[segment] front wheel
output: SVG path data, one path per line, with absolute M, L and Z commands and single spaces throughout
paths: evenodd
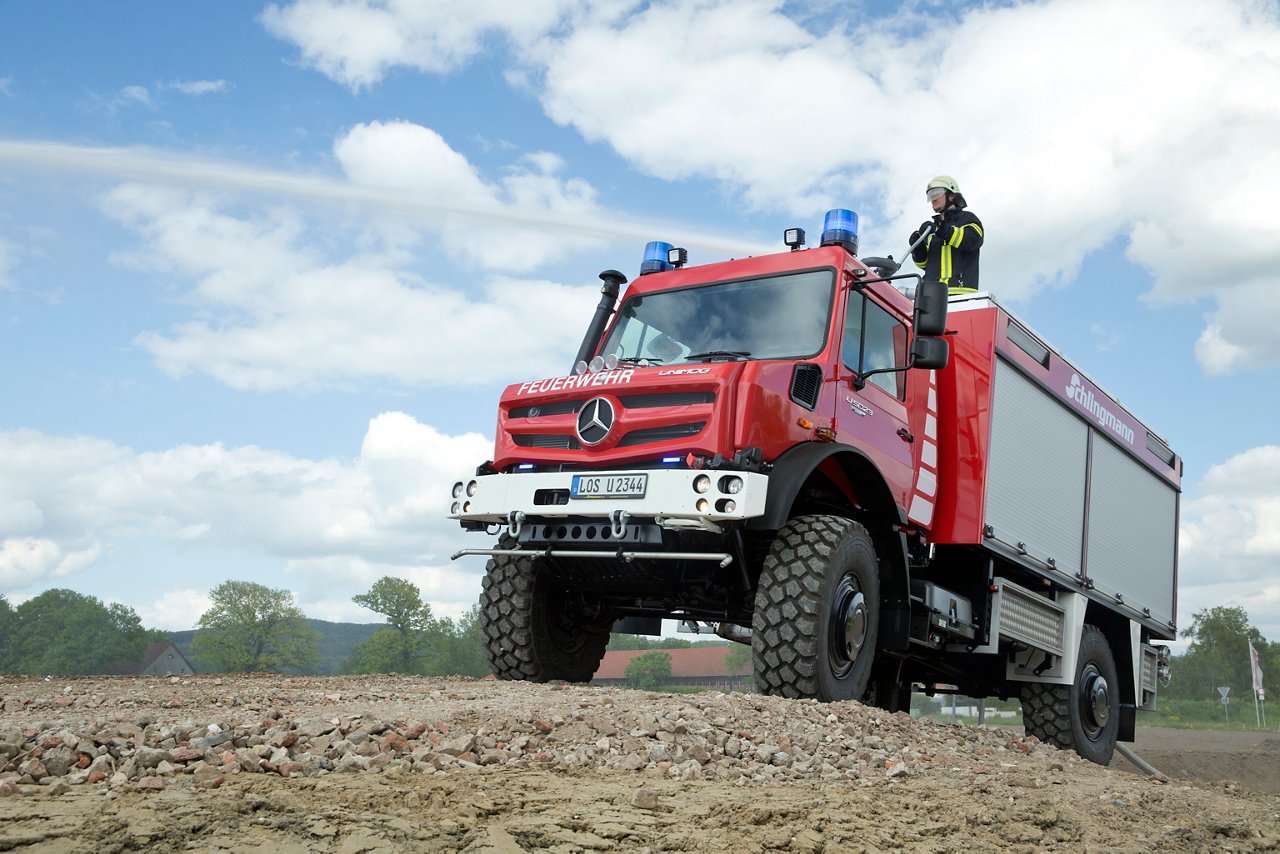
M 554 583 L 547 573 L 539 568 L 534 557 L 495 555 L 488 563 L 480 597 L 479 626 L 491 668 L 498 679 L 543 682 L 551 680 L 586 682 L 592 678 L 600 663 L 609 639 L 612 620 L 590 607 L 587 601 Z M 499 548 L 514 548 L 514 541 L 504 537 Z
M 875 656 L 879 613 L 879 573 L 876 552 L 869 533 L 861 524 L 838 516 L 805 516 L 792 519 L 779 531 L 764 563 L 756 594 L 752 645 L 755 682 L 760 693 L 796 698 L 815 698 L 826 702 L 861 698 L 866 694 Z
M 1117 743 L 1119 724 L 1119 681 L 1112 651 L 1102 631 L 1094 625 L 1084 625 L 1073 685 L 1051 685 L 1029 682 L 1023 686 L 1021 698 L 1026 733 L 1063 749 L 1073 749 L 1083 758 L 1101 765 L 1109 765 Z

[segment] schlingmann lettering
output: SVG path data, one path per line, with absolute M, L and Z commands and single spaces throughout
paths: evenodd
M 524 383 L 520 385 L 516 395 L 530 394 L 580 388 L 625 384 L 630 383 L 634 372 L 633 368 L 623 370 L 603 371 L 595 373 L 585 373 L 581 375 L 543 379 Z
M 1128 443 L 1132 445 L 1135 435 L 1133 429 L 1104 406 L 1095 396 L 1092 391 L 1086 388 L 1082 383 L 1078 374 L 1073 373 L 1069 384 L 1065 389 L 1065 393 L 1068 398 L 1073 400 L 1093 416 L 1102 428 L 1113 432 Z

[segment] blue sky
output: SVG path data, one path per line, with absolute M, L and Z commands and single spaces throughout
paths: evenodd
M 451 551 L 476 544 L 441 517 L 453 475 L 488 457 L 500 388 L 565 370 L 595 303 L 600 269 L 637 270 L 644 242 L 658 238 L 689 247 L 694 264 L 779 247 L 783 227 L 819 229 L 825 208 L 857 209 L 865 254 L 902 253 L 906 236 L 928 213 L 922 186 L 939 171 L 955 175 L 987 230 L 982 283 L 1164 437 L 1185 458 L 1179 623 L 1203 607 L 1241 604 L 1268 637 L 1280 640 L 1280 445 L 1274 389 L 1280 388 L 1280 227 L 1271 207 L 1280 195 L 1280 23 L 1274 3 L 1063 2 L 984 4 L 582 0 L 440 2 L 0 2 L 0 591 L 15 603 L 56 585 L 132 606 L 150 626 L 190 628 L 218 582 L 243 578 L 293 590 L 306 614 L 327 619 L 376 620 L 350 600 L 385 573 L 414 579 L 440 614 L 459 615 L 478 595 L 481 561 L 449 563 Z

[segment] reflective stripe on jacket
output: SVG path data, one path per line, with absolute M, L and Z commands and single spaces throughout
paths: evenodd
M 947 284 L 951 293 L 975 292 L 979 286 L 979 258 L 984 236 L 980 220 L 967 210 L 947 211 L 945 223 L 954 227 L 947 241 L 936 240 L 936 234 L 930 234 L 925 243 L 913 252 L 913 259 L 918 266 L 924 269 L 925 280 L 935 280 Z M 935 231 L 941 228 L 940 217 L 935 217 Z

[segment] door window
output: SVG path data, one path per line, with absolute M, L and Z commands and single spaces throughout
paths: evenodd
M 843 340 L 842 359 L 846 367 L 860 373 L 883 368 L 905 368 L 907 361 L 907 337 L 905 324 L 866 296 L 862 291 L 850 293 L 847 307 Z M 867 378 L 867 382 L 877 386 L 900 400 L 905 396 L 905 370 L 891 373 L 876 374 Z

